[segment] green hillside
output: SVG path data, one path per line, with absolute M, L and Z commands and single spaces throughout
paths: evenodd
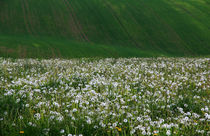
M 210 2 L 207 0 L 0 0 L 0 56 L 9 57 L 63 57 L 67 58 L 78 57 L 120 57 L 163 56 L 203 56 L 210 55 Z

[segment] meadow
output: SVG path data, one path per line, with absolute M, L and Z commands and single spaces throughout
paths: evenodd
M 209 126 L 210 118 L 210 86 L 209 82 L 210 76 L 210 58 L 130 58 L 84 59 L 20 59 L 0 58 L 0 136 L 27 136 L 31 135 L 36 136 L 95 136 L 139 136 L 143 135 L 154 136 L 182 136 L 205 136 L 210 135 L 210 130 Z

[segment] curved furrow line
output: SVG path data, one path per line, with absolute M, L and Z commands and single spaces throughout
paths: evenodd
M 59 14 L 61 13 L 57 10 L 58 11 L 54 10 L 54 5 L 57 4 L 53 1 L 55 0 L 51 0 L 50 5 L 49 4 L 52 14 L 53 14 L 53 18 L 55 23 L 56 28 L 60 28 L 62 26 L 59 24 L 65 24 L 64 21 L 66 19 L 64 19 L 62 14 Z M 65 33 L 67 32 L 63 30 L 65 29 L 59 29 L 60 36 L 61 34 L 64 38 L 67 34 Z
M 175 6 L 179 8 L 187 14 L 196 20 L 200 22 L 205 26 L 206 26 L 208 30 L 210 30 L 210 26 L 205 25 L 207 24 L 202 23 L 202 21 L 196 16 L 192 14 L 194 13 L 192 13 L 187 9 L 183 6 L 173 1 L 172 2 Z
M 186 2 L 201 12 L 202 12 L 203 15 L 203 13 L 209 17 L 210 15 L 210 9 L 209 11 L 210 4 L 209 0 L 207 1 L 203 1 L 202 0 L 203 4 L 198 6 L 199 5 L 195 4 L 195 2 L 186 1 Z M 202 8 L 206 7 L 205 8 L 205 9 Z M 204 5 L 204 3 L 205 3 L 205 4 Z M 206 9 L 207 8 L 209 9 Z
M 174 29 L 175 28 L 173 28 L 165 21 L 157 14 L 155 13 L 162 23 L 172 35 L 170 36 L 172 41 L 175 43 L 177 44 L 175 44 L 177 48 L 176 49 L 182 48 L 182 51 L 187 51 L 184 53 L 189 53 L 189 52 L 193 53 L 192 49 L 189 47 L 188 48 L 188 44 L 184 41 L 183 40 L 180 36 Z M 181 45 L 180 42 L 186 43 L 185 44 L 185 46 L 179 46 Z M 194 53 L 193 55 L 195 55 Z
M 57 28 L 59 28 L 59 22 L 63 21 L 62 22 L 64 25 L 63 20 L 65 19 L 61 19 L 61 18 L 58 13 L 59 12 L 57 12 L 53 10 L 52 11 L 52 15 L 53 13 L 55 26 Z M 64 37 L 65 36 L 64 31 L 60 30 L 59 29 L 59 34 L 63 36 Z
M 26 10 L 24 2 L 24 0 L 22 0 L 21 4 L 23 12 L 24 21 L 26 28 L 27 32 L 30 34 L 32 34 L 32 32 L 29 26 L 27 18 Z
M 70 9 L 71 9 L 73 17 L 75 20 L 77 27 L 78 25 L 79 30 L 82 34 L 82 36 L 83 36 L 85 40 L 89 42 L 89 40 L 87 36 L 84 32 L 82 26 L 78 20 L 76 15 L 74 11 L 74 8 L 73 8 L 68 0 L 65 1 L 68 3 Z
M 134 13 L 132 14 L 133 11 L 137 11 L 138 13 L 137 9 L 139 9 L 135 7 L 134 9 L 133 4 L 132 6 L 130 2 L 128 2 L 127 5 L 129 8 L 130 9 L 131 9 L 129 13 L 131 18 L 132 18 L 135 23 L 139 26 L 141 26 L 141 24 L 136 18 L 134 15 Z M 153 39 L 154 38 L 150 38 L 149 42 L 150 41 L 152 45 L 153 50 L 154 49 L 158 49 L 163 52 L 165 52 L 163 49 L 158 46 L 157 45 Z M 148 38 L 150 37 L 149 34 L 144 31 L 142 31 L 144 35 Z
M 129 12 L 128 10 L 129 17 L 134 21 L 132 22 L 137 23 L 135 24 L 139 26 L 138 27 L 142 25 L 137 21 L 137 20 L 134 15 L 133 13 L 132 15 L 132 10 L 136 10 L 136 8 L 132 7 L 134 6 L 130 4 L 132 3 L 128 2 L 126 5 L 130 10 Z M 140 46 L 141 48 L 143 45 L 140 41 L 136 40 L 135 40 Z M 144 31 L 143 30 L 144 36 L 145 34 L 148 38 L 149 37 L 147 33 Z M 155 42 L 151 39 L 151 43 L 154 45 Z M 134 39 L 134 38 L 133 37 L 133 39 Z M 155 44 L 155 46 L 156 46 L 156 45 Z
M 106 5 L 110 10 L 112 15 L 116 20 L 119 24 L 121 28 L 126 34 L 131 41 L 136 47 L 141 47 L 139 45 L 134 39 L 128 31 L 126 27 L 124 25 L 120 19 L 116 14 L 113 8 L 111 7 L 109 2 L 105 1 L 104 1 Z
M 0 9 L 0 22 L 3 23 L 4 23 L 4 14 Z M 2 2 L 0 0 L 0 5 L 2 5 Z
M 4 15 L 6 15 L 2 12 L 0 12 L 0 17 L 1 19 L 0 18 L 2 24 L 3 23 L 5 22 Z
M 79 34 L 79 40 L 84 40 L 84 39 L 81 34 L 75 22 L 75 18 L 74 20 L 70 7 L 69 9 L 69 2 L 68 4 L 67 0 L 62 0 L 62 1 L 66 7 L 69 15 L 70 22 L 70 26 L 72 29 L 73 35 L 77 38 Z
M 107 27 L 104 25 L 99 25 L 99 26 L 96 32 L 94 33 L 97 35 L 101 35 L 99 34 L 103 33 L 103 42 L 105 42 L 105 44 L 110 45 L 112 44 L 112 38 L 108 32 L 106 31 Z M 94 16 L 97 20 L 99 24 L 103 24 L 103 21 L 100 19 L 103 18 L 103 14 L 99 14 L 101 13 L 96 10 L 92 8 L 94 7 L 93 4 L 85 1 L 83 3 L 88 10 L 89 8 L 89 13 L 90 15 L 94 15 Z M 93 24 L 88 23 L 87 26 L 91 25 Z M 95 27 L 96 29 L 96 26 Z
M 181 48 L 184 50 L 182 51 L 187 51 L 184 53 L 189 53 L 189 50 L 191 53 L 190 49 L 191 51 L 190 47 L 188 50 L 188 46 L 179 46 L 181 45 L 180 42 L 181 42 L 185 45 L 186 45 L 188 44 L 184 42 L 186 41 L 183 41 L 179 34 L 162 18 L 158 13 L 154 11 L 154 9 L 149 6 L 144 2 L 143 3 L 143 0 L 141 4 L 145 7 L 151 11 L 153 17 L 159 20 L 159 23 L 160 21 L 163 26 L 164 24 L 164 28 L 167 28 L 167 31 L 170 32 L 168 36 L 170 36 L 169 39 L 169 40 L 174 42 L 177 48 L 176 48 L 177 50 Z
M 32 18 L 31 19 L 31 14 L 30 9 L 28 4 L 28 0 L 24 0 L 26 10 L 28 19 L 29 21 L 29 25 L 32 31 L 33 35 L 35 35 L 34 26 L 35 26 Z
M 5 7 L 4 8 L 4 10 L 1 10 L 0 8 L 0 15 L 1 21 L 3 24 L 6 23 L 9 18 L 8 13 L 9 9 L 8 11 L 8 4 L 5 3 L 3 6 L 3 2 L 1 0 L 0 5 Z M 2 6 L 1 8 L 3 8 Z

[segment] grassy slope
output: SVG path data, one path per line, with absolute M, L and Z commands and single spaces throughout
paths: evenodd
M 105 57 L 116 57 L 120 56 L 124 57 L 143 56 L 169 55 L 173 56 L 196 55 L 209 55 L 210 53 L 210 3 L 206 0 L 201 0 L 197 1 L 193 0 L 131 0 L 108 0 L 46 0 L 0 0 L 0 56 L 21 57 L 92 57 L 96 56 Z

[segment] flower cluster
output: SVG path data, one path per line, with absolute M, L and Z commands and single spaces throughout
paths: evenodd
M 210 83 L 210 58 L 204 58 L 122 58 L 116 59 L 112 58 L 102 59 L 73 59 L 69 60 L 55 59 L 48 60 L 28 59 L 6 59 L 0 58 L 0 135 L 6 135 L 24 130 L 24 134 L 51 135 L 66 135 L 64 136 L 78 135 L 152 135 L 210 135 L 210 130 L 209 126 L 210 118 Z

